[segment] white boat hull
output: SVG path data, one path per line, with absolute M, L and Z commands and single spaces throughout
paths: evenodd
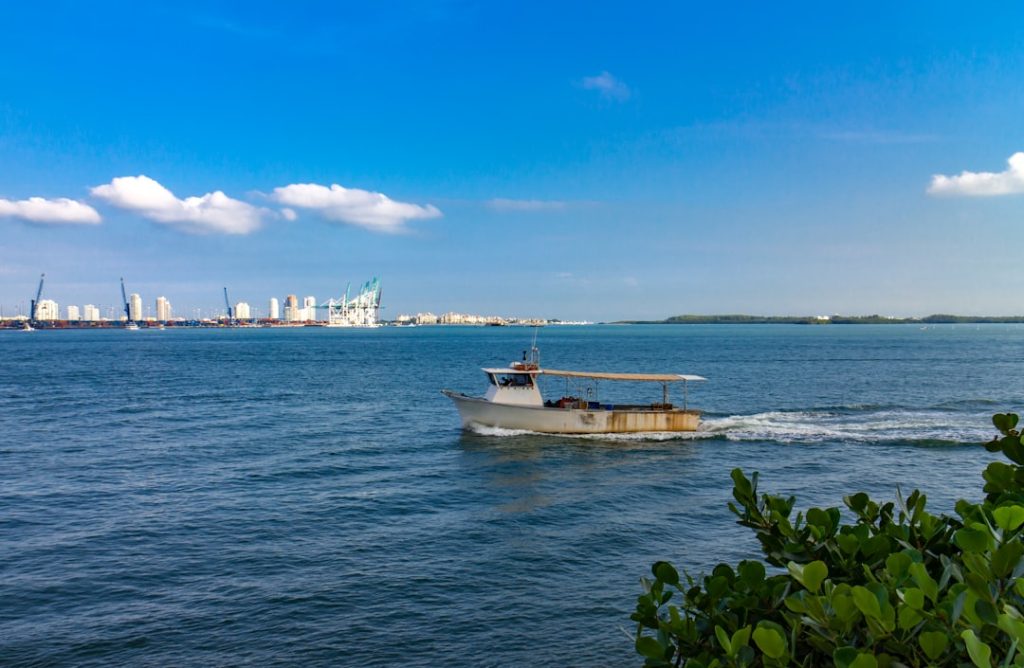
M 451 399 L 457 408 L 464 428 L 478 426 L 528 430 L 542 433 L 573 434 L 629 433 L 646 432 L 695 432 L 699 425 L 700 412 L 695 410 L 642 408 L 632 407 L 621 409 L 591 409 L 526 406 L 495 403 L 482 398 L 444 390 L 443 394 Z

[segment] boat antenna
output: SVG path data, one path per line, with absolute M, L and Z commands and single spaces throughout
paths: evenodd
M 539 350 L 537 346 L 537 340 L 539 331 L 539 327 L 534 326 L 533 340 L 531 346 L 531 350 L 532 362 L 539 367 L 540 363 L 540 359 Z

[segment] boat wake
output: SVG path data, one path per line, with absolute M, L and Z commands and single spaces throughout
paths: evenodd
M 884 442 L 913 443 L 923 445 L 947 445 L 976 444 L 989 440 L 993 434 L 988 413 L 975 414 L 938 410 L 915 410 L 871 407 L 864 410 L 769 411 L 755 414 L 705 418 L 701 426 L 703 433 L 717 435 L 732 441 L 770 441 L 790 443 L 847 442 L 865 443 Z
M 705 416 L 697 432 L 649 432 L 618 434 L 547 434 L 527 430 L 480 426 L 471 427 L 472 433 L 492 437 L 509 437 L 532 436 L 551 438 L 633 442 L 640 441 L 686 441 L 707 439 L 811 444 L 824 442 L 893 443 L 926 446 L 972 445 L 985 442 L 993 436 L 989 413 L 969 414 L 944 410 L 911 410 L 901 408 L 867 406 L 824 409 L 764 412 L 746 415 Z

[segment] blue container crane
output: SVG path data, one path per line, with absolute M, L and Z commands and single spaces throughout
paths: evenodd
M 130 311 L 130 307 L 126 293 L 123 276 L 120 280 L 121 288 L 124 310 L 128 324 L 132 323 L 132 320 Z
M 224 297 L 227 313 L 228 324 L 234 324 L 234 317 L 233 310 L 230 304 L 227 288 L 224 286 Z
M 40 275 L 41 276 L 35 299 L 31 301 L 30 314 L 30 324 L 35 324 L 37 320 L 37 314 L 39 302 L 40 301 L 44 283 L 45 273 Z

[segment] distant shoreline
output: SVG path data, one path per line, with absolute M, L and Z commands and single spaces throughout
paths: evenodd
M 674 316 L 661 320 L 633 320 L 617 321 L 611 324 L 800 324 L 804 325 L 857 324 L 891 324 L 896 325 L 915 324 L 919 325 L 936 324 L 1020 324 L 1024 323 L 1024 316 L 963 316 L 944 314 L 935 314 L 920 318 L 898 318 L 875 315 L 861 316 L 768 316 L 734 315 L 686 315 Z

